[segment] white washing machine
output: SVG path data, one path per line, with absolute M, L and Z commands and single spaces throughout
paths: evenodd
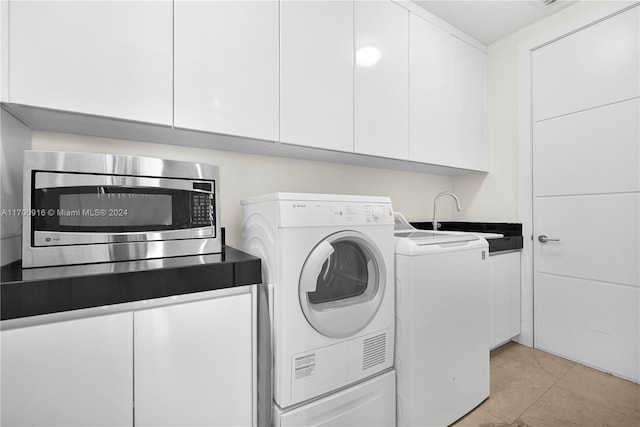
M 470 233 L 443 232 L 415 230 L 397 213 L 395 261 L 396 265 L 396 347 L 395 364 L 397 376 L 398 426 L 444 427 L 451 424 L 474 408 L 489 396 L 489 332 L 488 245 L 486 240 Z
M 273 388 L 275 425 L 395 425 L 395 374 L 393 370 L 394 336 L 394 255 L 393 214 L 390 198 L 379 197 L 285 193 L 274 193 L 242 201 L 244 250 L 263 259 L 263 282 L 269 285 L 273 348 Z

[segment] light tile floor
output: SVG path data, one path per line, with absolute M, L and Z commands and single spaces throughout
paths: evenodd
M 459 427 L 559 427 L 571 426 L 588 427 L 594 426 L 603 427 L 640 427 L 640 385 L 632 383 L 536 349 L 530 348 L 511 342 L 491 352 L 491 386 L 490 397 L 470 413 L 452 426 Z

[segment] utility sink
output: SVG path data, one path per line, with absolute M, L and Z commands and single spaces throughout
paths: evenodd
M 453 243 L 464 242 L 476 240 L 480 238 L 472 233 L 447 232 L 437 231 L 415 230 L 403 230 L 393 232 L 396 238 L 405 238 L 413 240 L 419 245 L 429 245 Z

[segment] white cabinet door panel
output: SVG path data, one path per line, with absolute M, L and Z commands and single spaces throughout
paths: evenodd
M 280 141 L 288 143 L 351 152 L 353 148 L 353 1 L 295 1 L 287 0 L 281 2 L 280 101 Z
M 167 125 L 172 125 L 172 70 L 173 4 L 169 1 L 98 1 L 40 2 L 10 1 L 9 53 L 9 102 Z
M 277 1 L 179 1 L 175 3 L 175 59 L 174 68 L 175 90 L 174 123 L 176 127 L 243 136 L 274 141 L 278 140 L 278 103 L 279 9 Z
M 545 280 L 538 283 L 536 289 L 535 321 L 536 335 L 536 347 L 564 356 L 635 381 L 640 381 L 640 316 L 640 288 L 546 274 Z
M 487 55 L 458 38 L 451 36 L 451 41 L 453 48 L 452 83 L 453 95 L 452 121 L 453 151 L 453 166 L 468 169 L 484 171 L 488 170 L 488 156 L 486 126 L 486 79 Z
M 640 96 L 640 65 L 638 61 L 638 53 L 640 46 L 639 22 L 640 18 L 640 6 L 629 11 L 600 22 L 532 52 L 533 89 L 535 93 L 533 100 L 533 116 L 535 121 L 561 115 Z
M 403 159 L 408 159 L 408 99 L 409 50 L 408 11 L 389 1 L 355 1 L 355 47 L 356 51 L 355 86 L 355 152 L 385 157 Z
M 550 273 L 587 279 L 604 281 L 638 287 L 640 283 L 640 220 L 640 193 L 562 197 L 537 197 L 536 202 L 536 236 L 543 234 L 551 238 L 560 238 L 559 242 L 535 243 L 535 272 Z
M 131 426 L 133 419 L 133 342 L 131 312 L 1 331 L 1 390 L 1 425 L 6 426 Z
M 452 101 L 451 73 L 452 55 L 451 36 L 446 32 L 411 12 L 410 17 L 410 37 L 409 104 L 409 160 L 442 165 L 452 165 L 452 119 L 451 115 Z
M 533 147 L 534 162 L 546 171 L 535 175 L 534 190 L 536 195 L 569 195 L 574 194 L 640 191 L 640 99 L 635 99 L 535 123 L 534 128 L 535 143 Z
M 251 426 L 253 421 L 253 411 L 252 382 L 256 374 L 252 366 L 252 298 L 250 293 L 140 311 L 136 312 L 134 320 L 135 352 L 135 426 L 165 426 L 169 425 L 192 426 Z
M 489 267 L 490 309 L 491 315 L 490 326 L 491 349 L 520 334 L 520 251 L 511 253 L 494 255 L 489 256 Z

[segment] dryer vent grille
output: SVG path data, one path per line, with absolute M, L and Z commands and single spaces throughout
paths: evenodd
M 384 363 L 386 359 L 386 332 L 381 334 L 365 339 L 363 343 L 363 371 L 377 365 Z

